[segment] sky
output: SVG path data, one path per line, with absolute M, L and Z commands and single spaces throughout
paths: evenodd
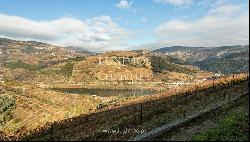
M 80 47 L 91 51 L 100 52 L 114 50 L 149 49 L 153 49 L 170 46 L 213 47 L 227 45 L 244 45 L 249 44 L 249 0 L 0 0 L 0 37 L 9 38 L 19 40 L 32 40 L 44 42 L 62 46 L 71 46 Z

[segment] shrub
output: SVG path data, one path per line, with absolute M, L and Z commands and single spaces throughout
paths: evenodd
M 249 125 L 248 114 L 246 113 L 237 113 L 239 114 L 234 114 L 227 117 L 219 123 L 217 127 L 210 129 L 204 133 L 195 135 L 192 140 L 195 141 L 248 141 L 249 135 Z
M 15 100 L 13 99 L 11 99 L 5 96 L 0 96 L 0 124 L 2 124 L 6 121 L 10 120 L 11 118 L 10 112 L 15 108 Z

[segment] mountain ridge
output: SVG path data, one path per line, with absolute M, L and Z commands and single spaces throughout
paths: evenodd
M 202 69 L 202 70 L 213 71 L 213 72 L 227 74 L 245 72 L 249 72 L 249 45 L 236 45 L 234 46 L 224 46 L 208 48 L 206 47 L 189 47 L 181 46 L 165 47 L 157 49 L 152 52 L 157 53 L 164 55 L 169 56 L 174 59 L 172 60 L 174 61 L 178 61 L 177 63 L 187 64 L 196 66 Z

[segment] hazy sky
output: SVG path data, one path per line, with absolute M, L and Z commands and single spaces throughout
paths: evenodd
M 186 46 L 214 46 L 244 44 L 249 44 L 249 0 L 0 0 L 0 36 L 20 40 L 33 40 L 51 43 L 62 46 L 76 46 L 85 48 L 94 51 L 120 50 L 124 49 L 143 48 L 147 48 L 152 49 L 167 46 L 181 45 Z

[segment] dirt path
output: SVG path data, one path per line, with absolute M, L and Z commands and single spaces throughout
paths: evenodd
M 187 124 L 180 128 L 178 128 L 170 132 L 165 133 L 165 134 L 158 138 L 154 139 L 154 140 L 173 141 L 190 141 L 194 135 L 201 132 L 205 132 L 207 130 L 216 126 L 217 126 L 218 122 L 227 116 L 228 114 L 240 112 L 244 112 L 249 113 L 249 95 L 247 95 L 241 98 L 232 105 L 225 106 L 224 108 L 216 112 L 210 113 L 198 119 Z

